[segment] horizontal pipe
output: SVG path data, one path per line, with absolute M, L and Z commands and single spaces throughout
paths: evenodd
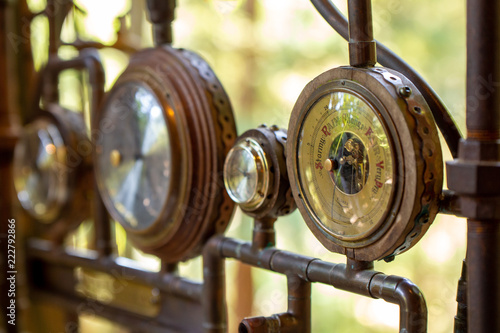
M 238 328 L 238 333 L 266 333 L 270 332 L 291 333 L 298 332 L 305 333 L 297 327 L 297 318 L 288 312 L 276 314 L 266 317 L 260 316 L 258 317 L 244 318 L 241 322 Z
M 317 282 L 330 285 L 336 288 L 372 298 L 381 298 L 388 302 L 399 305 L 400 309 L 400 329 L 414 333 L 425 332 L 427 327 L 427 309 L 424 297 L 417 286 L 405 278 L 394 276 L 388 276 L 382 273 L 368 269 L 361 269 L 352 263 L 348 265 L 325 262 L 321 260 L 272 248 L 267 248 L 260 251 L 252 251 L 252 245 L 238 240 L 220 237 L 212 239 L 205 249 L 207 256 L 203 259 L 214 261 L 216 259 L 210 256 L 218 256 L 237 259 L 244 263 L 277 272 L 288 276 L 294 275 L 308 282 Z M 208 290 L 216 286 L 205 285 Z M 205 266 L 205 272 L 209 266 Z M 366 266 L 370 267 L 369 262 Z
M 109 306 L 102 306 L 98 303 L 94 303 L 83 298 L 71 297 L 67 297 L 44 291 L 35 290 L 29 293 L 33 300 L 46 304 L 52 304 L 67 311 L 73 311 L 74 313 L 83 312 L 81 308 L 85 309 L 85 305 L 89 304 L 87 312 L 92 313 L 97 307 L 99 311 L 98 315 L 111 321 L 119 324 L 130 329 L 134 332 L 163 333 L 169 328 L 160 326 L 158 324 L 152 325 L 151 318 L 127 311 Z M 42 325 L 44 319 L 48 322 L 54 319 L 48 318 L 43 318 L 41 322 L 37 320 L 37 325 Z M 66 327 L 76 327 L 76 323 L 67 322 Z
M 441 197 L 439 199 L 439 213 L 445 214 L 447 215 L 462 216 L 460 204 L 459 196 L 454 193 L 453 191 L 447 190 L 443 190 L 442 193 Z
M 160 274 L 156 272 L 146 271 L 136 266 L 134 261 L 124 258 L 99 257 L 99 255 L 96 251 L 86 250 L 84 254 L 69 250 L 65 251 L 59 248 L 54 248 L 50 242 L 37 239 L 29 240 L 27 256 L 30 258 L 38 259 L 51 264 L 68 267 L 79 267 L 86 268 L 106 273 L 113 272 L 117 274 L 129 277 L 133 276 L 137 282 L 143 283 L 151 286 L 156 287 L 165 293 L 197 302 L 201 301 L 202 291 L 202 284 L 190 281 L 173 274 Z

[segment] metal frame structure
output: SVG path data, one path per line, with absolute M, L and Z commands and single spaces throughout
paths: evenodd
M 83 256 L 67 251 L 58 242 L 29 238 L 26 245 L 26 266 L 29 270 L 29 294 L 33 299 L 51 302 L 63 307 L 69 318 L 82 309 L 82 304 L 98 308 L 101 316 L 125 325 L 135 332 L 224 332 L 228 330 L 225 297 L 225 259 L 234 259 L 246 264 L 285 275 L 288 283 L 288 311 L 268 317 L 245 318 L 240 325 L 239 332 L 311 332 L 311 282 L 321 283 L 371 298 L 380 298 L 400 306 L 400 332 L 427 332 L 427 310 L 424 298 L 417 286 L 403 277 L 389 276 L 373 270 L 373 263 L 348 260 L 346 264 L 335 264 L 289 252 L 275 248 L 273 221 L 255 219 L 252 243 L 219 236 L 209 240 L 203 251 L 204 278 L 202 283 L 193 282 L 178 276 L 175 265 L 165 264 L 159 273 L 146 272 L 135 265 L 112 256 L 109 221 L 104 205 L 96 193 L 93 213 L 96 249 Z M 349 43 L 351 66 L 372 65 L 376 63 L 376 53 L 381 64 L 399 71 L 411 79 L 424 95 L 456 161 L 448 163 L 448 183 L 452 192 L 446 192 L 441 201 L 441 212 L 468 217 L 468 245 L 465 272 L 459 285 L 459 311 L 456 319 L 455 332 L 500 332 L 500 188 L 497 181 L 500 177 L 500 120 L 498 83 L 500 79 L 500 1 L 486 0 L 467 0 L 467 139 L 462 139 L 446 109 L 436 94 L 415 71 L 381 44 L 374 41 L 371 26 L 370 0 L 349 0 L 349 25 L 330 0 L 311 0 L 325 18 Z M 20 108 L 29 109 L 21 102 L 26 93 L 20 91 L 21 84 L 30 80 L 26 74 L 32 66 L 28 44 L 18 44 L 21 56 L 15 57 L 13 50 L 8 47 L 8 33 L 16 27 L 15 18 L 28 13 L 20 2 L 1 0 L 0 5 L 0 101 L 0 174 L 3 190 L 0 200 L 0 239 L 2 268 L 0 274 L 0 307 L 6 308 L 6 272 L 4 268 L 6 223 L 15 214 L 15 202 L 11 180 L 13 147 L 20 132 L 21 114 L 24 121 L 32 117 Z M 140 314 L 120 305 L 106 304 L 97 300 L 90 301 L 76 287 L 80 282 L 75 272 L 76 268 L 103 273 L 131 289 L 130 279 L 151 292 L 154 315 Z M 171 26 L 175 1 L 148 0 L 149 17 L 153 25 L 155 43 L 159 45 L 172 42 Z M 58 32 L 70 1 L 48 0 L 47 14 L 50 24 L 50 50 L 53 55 L 59 46 Z M 77 67 L 92 71 L 98 93 L 93 98 L 101 99 L 102 78 L 100 65 L 91 54 L 85 52 L 70 63 L 62 63 L 60 68 Z M 49 94 L 55 94 L 56 80 L 53 74 L 43 88 Z M 16 332 L 16 326 L 6 325 L 6 332 Z M 22 75 L 15 73 L 15 59 Z M 97 46 L 77 44 L 78 48 Z

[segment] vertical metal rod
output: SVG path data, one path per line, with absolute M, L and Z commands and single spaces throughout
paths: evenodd
M 467 0 L 467 112 L 466 117 L 467 135 L 469 139 L 492 141 L 500 138 L 500 115 L 498 111 L 500 103 L 500 95 L 498 91 L 500 84 L 500 19 L 500 1 L 482 0 Z
M 204 316 L 203 326 L 206 333 L 222 333 L 227 332 L 227 311 L 225 285 L 225 260 L 222 256 L 220 247 L 222 242 L 220 237 L 214 237 L 208 242 L 203 251 L 203 275 L 204 279 L 202 297 Z
M 305 333 L 311 333 L 311 283 L 304 280 L 295 275 L 287 276 L 288 290 L 288 312 L 296 319 L 297 325 L 293 331 L 299 331 Z
M 275 218 L 264 218 L 260 219 L 254 219 L 254 225 L 252 241 L 252 247 L 254 251 L 258 251 L 268 247 L 274 247 L 276 243 L 275 238 L 275 233 L 274 224 L 276 220 Z
M 441 131 L 444 137 L 452 155 L 455 159 L 458 155 L 458 142 L 463 137 L 446 107 L 437 94 L 427 82 L 410 66 L 402 59 L 380 42 L 376 41 L 377 48 L 377 59 L 382 66 L 391 68 L 403 74 L 414 83 L 422 94 L 429 105 L 437 124 Z M 318 11 L 323 17 L 332 27 L 336 31 L 345 39 L 349 40 L 348 24 L 347 20 L 334 4 L 329 0 L 310 0 Z
M 463 260 L 462 271 L 461 276 L 458 283 L 456 300 L 457 302 L 457 314 L 454 321 L 454 333 L 467 333 L 467 300 L 466 296 L 467 290 L 467 281 L 466 276 L 467 268 L 467 264 L 466 260 Z
M 167 44 L 171 44 L 173 40 L 172 25 L 174 18 L 174 12 L 176 4 L 176 0 L 147 0 L 147 6 L 149 17 L 148 17 L 153 26 L 153 39 L 156 46 Z
M 59 39 L 57 34 L 56 23 L 56 4 L 55 0 L 47 0 L 46 9 L 45 8 L 47 18 L 49 26 L 49 41 L 48 50 L 49 56 L 52 55 L 57 54 L 58 50 Z
M 349 58 L 351 66 L 362 67 L 374 66 L 377 62 L 376 51 L 376 43 L 373 37 L 372 12 L 371 7 L 371 0 L 348 0 L 349 33 Z
M 17 100 L 11 95 L 15 93 L 12 88 L 18 83 L 14 74 L 13 58 L 15 60 L 15 53 L 8 42 L 7 33 L 12 31 L 14 25 L 18 22 L 12 19 L 13 8 L 9 2 L 0 1 L 0 72 L 3 76 L 0 85 L 0 178 L 2 182 L 2 194 L 0 198 L 0 265 L 1 269 L 0 274 L 0 304 L 1 308 L 0 313 L 3 318 L 4 327 L 0 327 L 4 332 L 11 333 L 18 332 L 18 326 L 7 323 L 13 319 L 15 323 L 19 323 L 19 318 L 16 322 L 15 308 L 19 309 L 19 298 L 10 293 L 12 282 L 19 289 L 19 284 L 15 280 L 7 280 L 12 275 L 7 273 L 8 245 L 9 225 L 15 225 L 15 231 L 19 240 L 19 229 L 21 221 L 11 223 L 14 219 L 12 208 L 15 199 L 13 185 L 12 159 L 15 141 L 19 131 L 19 124 L 17 116 L 13 111 L 19 111 L 13 106 Z M 12 301 L 17 302 L 12 305 Z
M 498 18 L 500 14 L 500 0 L 467 0 L 467 111 L 466 117 L 467 133 L 467 139 L 465 143 L 474 143 L 479 144 L 479 148 L 484 148 L 500 138 L 500 93 L 497 89 L 500 85 L 500 22 Z M 468 331 L 476 333 L 500 332 L 500 221 L 495 219 L 493 214 L 489 219 L 481 218 L 476 218 L 474 214 L 469 214 L 467 246 L 467 277 Z M 488 154 L 480 149 L 476 156 L 464 149 L 460 154 L 461 159 L 477 165 L 479 174 L 485 161 L 498 167 L 498 147 L 493 154 Z M 473 191 L 473 200 L 478 204 L 486 204 L 485 198 L 480 197 L 482 184 L 478 184 L 479 188 Z M 494 209 L 494 204 L 480 209 L 482 211 Z M 499 197 L 500 189 L 495 193 L 488 193 L 494 197 Z
M 467 270 L 467 290 L 468 332 L 480 333 L 495 332 L 500 332 L 500 241 L 500 223 L 497 221 L 478 221 L 470 219 L 468 222 L 468 236 L 467 241 L 468 245 L 467 254 L 468 265 Z

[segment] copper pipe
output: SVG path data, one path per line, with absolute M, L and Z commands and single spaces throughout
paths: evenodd
M 441 195 L 439 199 L 439 213 L 450 215 L 458 216 L 462 216 L 459 196 L 452 191 L 448 190 L 443 190 Z
M 497 178 L 500 174 L 499 142 L 500 136 L 500 94 L 498 90 L 500 79 L 500 22 L 497 18 L 500 13 L 500 1 L 478 0 L 467 0 L 467 105 L 466 114 L 467 140 L 463 143 L 463 147 L 480 144 L 477 152 L 470 152 L 465 149 L 461 150 L 458 164 L 466 165 L 471 164 L 476 168 L 467 175 L 471 178 L 490 170 L 492 176 L 486 182 L 479 182 L 472 190 L 467 202 L 480 207 L 466 212 L 468 219 L 467 256 L 467 289 L 468 331 L 476 333 L 500 332 L 500 220 L 498 214 L 479 216 L 476 211 L 487 212 L 495 212 L 500 195 Z M 480 196 L 485 193 L 489 193 L 488 199 Z M 497 148 L 491 151 L 482 148 L 491 147 Z M 460 181 L 455 179 L 456 184 Z
M 224 258 L 221 254 L 221 250 L 220 246 L 222 242 L 223 237 L 214 237 L 208 242 L 203 251 L 203 276 L 204 280 L 202 298 L 204 317 L 203 325 L 205 333 L 223 333 L 227 331 L 227 311 L 225 285 L 225 262 Z
M 453 157 L 458 157 L 458 145 L 462 136 L 451 115 L 441 99 L 428 83 L 408 64 L 402 59 L 381 43 L 376 40 L 376 46 L 377 60 L 381 65 L 395 70 L 401 73 L 413 82 L 424 97 L 430 108 L 437 124 L 440 129 Z M 334 30 L 342 36 L 345 40 L 349 40 L 348 22 L 344 16 L 330 0 L 310 0 L 316 9 Z
M 77 57 L 67 60 L 62 60 L 56 56 L 52 56 L 41 74 L 41 79 L 37 88 L 39 92 L 36 96 L 40 96 L 46 104 L 58 102 L 58 77 L 61 72 L 68 69 L 85 69 L 88 71 L 89 83 L 92 89 L 90 107 L 91 131 L 92 135 L 98 133 L 99 127 L 96 122 L 98 109 L 104 96 L 104 88 L 105 76 L 103 67 L 98 52 L 93 49 L 84 49 Z M 110 223 L 107 211 L 101 198 L 97 187 L 97 183 L 94 180 L 93 203 L 93 218 L 95 225 L 95 238 L 96 248 L 103 257 L 112 254 L 112 247 Z M 35 99 L 33 107 L 36 108 L 39 102 Z
M 294 319 L 295 332 L 311 333 L 311 283 L 293 275 L 287 276 L 288 296 L 288 312 Z
M 0 291 L 2 295 L 0 302 L 1 309 L 0 312 L 3 317 L 3 331 L 9 333 L 17 333 L 19 325 L 12 325 L 7 322 L 16 319 L 15 310 L 19 303 L 19 297 L 14 296 L 10 293 L 11 287 L 11 281 L 6 279 L 11 276 L 7 272 L 8 263 L 9 226 L 14 224 L 18 240 L 20 235 L 19 230 L 21 221 L 15 221 L 13 211 L 13 207 L 15 199 L 14 191 L 12 163 L 14 147 L 20 131 L 19 120 L 16 113 L 17 109 L 12 102 L 18 92 L 12 89 L 18 84 L 17 79 L 13 71 L 16 58 L 7 38 L 7 32 L 11 31 L 16 22 L 12 18 L 13 9 L 9 3 L 10 2 L 0 1 L 0 73 L 3 73 L 3 77 L 0 83 L 0 178 L 2 181 L 2 194 L 0 197 L 0 252 L 2 265 L 2 269 L 0 273 Z M 14 314 L 11 313 L 12 306 L 11 301 L 17 302 L 14 306 Z M 14 281 L 16 288 L 20 287 L 19 282 Z M 14 223 L 8 223 L 14 221 Z
M 258 317 L 244 318 L 239 325 L 238 330 L 239 333 L 255 333 L 282 332 L 304 332 L 297 330 L 296 325 L 297 318 L 287 312 L 283 312 L 285 313 L 275 314 L 267 317 L 261 316 Z
M 147 4 L 148 18 L 152 24 L 153 34 L 153 39 L 156 46 L 167 44 L 171 44 L 173 40 L 172 25 L 174 18 L 174 13 L 176 4 L 176 0 L 147 0 Z
M 417 286 L 405 278 L 394 276 L 388 276 L 382 273 L 371 270 L 371 263 L 349 261 L 348 265 L 325 262 L 321 260 L 271 248 L 266 248 L 256 253 L 252 248 L 252 244 L 229 238 L 216 237 L 212 239 L 206 246 L 204 251 L 205 297 L 222 297 L 218 294 L 214 296 L 215 290 L 223 292 L 224 286 L 223 277 L 213 278 L 210 274 L 213 269 L 222 267 L 223 258 L 234 258 L 251 265 L 291 276 L 295 276 L 305 281 L 323 283 L 337 288 L 373 298 L 381 298 L 388 302 L 400 305 L 400 331 L 406 330 L 410 333 L 425 332 L 427 325 L 427 309 L 424 297 Z M 206 320 L 213 325 L 213 317 L 220 321 L 225 315 L 225 306 L 214 304 L 205 304 Z
M 258 251 L 265 248 L 269 247 L 273 247 L 276 245 L 274 224 L 277 218 L 263 218 L 254 220 L 254 225 L 252 241 L 252 246 L 255 251 Z
M 349 32 L 349 53 L 350 65 L 356 67 L 368 67 L 373 66 L 377 63 L 376 48 L 376 43 L 373 37 L 373 28 L 372 19 L 371 0 L 348 0 Z
M 202 293 L 202 284 L 190 281 L 173 274 L 164 273 L 160 274 L 153 272 L 143 270 L 135 266 L 133 260 L 127 260 L 123 258 L 119 259 L 108 257 L 100 258 L 98 251 L 88 250 L 84 254 L 80 253 L 76 254 L 72 253 L 70 249 L 66 251 L 59 248 L 55 248 L 47 241 L 38 239 L 30 241 L 28 245 L 30 258 L 43 260 L 46 263 L 66 267 L 82 267 L 91 269 L 102 272 L 111 272 L 118 277 L 122 275 L 129 277 L 133 276 L 135 281 L 141 283 L 155 285 L 163 292 L 197 302 L 200 300 Z
M 56 28 L 57 24 L 56 23 L 56 0 L 47 0 L 46 8 L 44 12 L 48 20 L 49 28 L 49 38 L 48 51 L 49 57 L 52 55 L 57 55 L 58 49 L 59 37 L 58 32 Z
M 291 332 L 311 333 L 311 283 L 293 275 L 287 276 L 288 294 L 288 308 L 287 312 L 273 315 L 268 317 L 261 317 L 245 318 L 240 324 L 238 329 L 239 333 L 265 333 L 279 330 L 279 332 Z
M 500 11 L 500 2 L 484 0 L 468 0 L 467 5 L 467 105 L 466 122 L 468 138 L 484 141 L 492 141 L 500 138 L 500 113 L 498 109 L 500 102 L 500 95 L 498 91 L 500 84 L 500 43 L 499 39 L 500 25 L 498 18 Z
M 476 333 L 496 332 L 500 332 L 500 220 L 480 221 L 469 219 L 468 224 L 467 253 L 467 287 L 468 331 Z
M 466 298 L 467 290 L 467 279 L 466 275 L 467 271 L 467 267 L 466 260 L 463 260 L 462 270 L 457 289 L 457 295 L 456 299 L 457 303 L 457 314 L 454 320 L 454 333 L 467 333 L 467 296 Z

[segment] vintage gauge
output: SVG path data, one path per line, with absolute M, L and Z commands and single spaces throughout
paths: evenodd
M 425 233 L 438 211 L 438 198 L 442 188 L 442 155 L 437 131 L 434 120 L 424 99 L 413 84 L 401 74 L 389 69 L 342 67 L 325 72 L 309 83 L 296 102 L 290 119 L 287 162 L 294 196 L 300 211 L 310 229 L 323 245 L 330 250 L 357 260 L 368 261 L 384 258 L 388 260 L 412 247 Z
M 74 226 L 81 222 L 89 214 L 89 206 L 87 198 L 91 177 L 89 160 L 92 150 L 91 144 L 86 135 L 84 122 L 81 115 L 65 109 L 55 104 L 49 104 L 46 111 L 40 110 L 37 117 L 24 128 L 22 136 L 16 146 L 14 154 L 14 182 L 18 198 L 23 208 L 34 218 L 38 221 L 49 225 L 60 225 L 53 227 L 58 230 L 52 237 L 62 236 L 69 226 L 61 227 L 62 222 L 58 222 L 71 215 Z
M 101 134 L 96 140 L 95 164 L 98 187 L 104 202 L 112 217 L 124 227 L 133 243 L 142 250 L 159 256 L 166 262 L 172 263 L 191 258 L 198 254 L 205 240 L 215 233 L 224 231 L 231 217 L 234 205 L 224 190 L 222 178 L 223 160 L 236 138 L 236 131 L 230 102 L 222 86 L 206 62 L 190 51 L 164 46 L 139 52 L 132 57 L 129 65 L 108 94 L 95 120 Z
M 239 137 L 227 156 L 224 167 L 224 182 L 229 196 L 237 203 L 246 214 L 256 218 L 270 217 L 274 218 L 291 213 L 296 207 L 290 189 L 285 159 L 285 150 L 287 135 L 286 130 L 280 129 L 276 126 L 267 127 L 263 125 L 258 128 L 247 131 Z

